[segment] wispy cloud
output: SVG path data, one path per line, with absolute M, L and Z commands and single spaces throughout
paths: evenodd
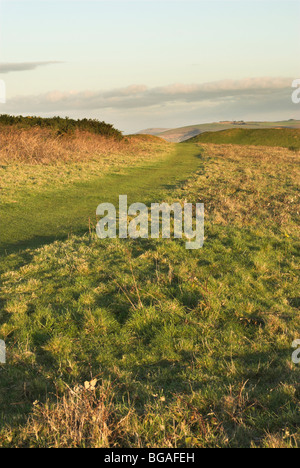
M 53 61 L 41 61 L 37 62 L 14 62 L 0 63 L 0 73 L 4 74 L 5 73 L 17 72 L 28 71 L 34 70 L 39 67 L 44 66 L 62 63 L 63 62 Z
M 258 102 L 261 106 L 265 102 L 270 102 L 278 100 L 290 92 L 292 79 L 277 77 L 264 77 L 262 78 L 250 78 L 239 80 L 230 80 L 199 84 L 173 84 L 166 86 L 150 88 L 144 85 L 132 85 L 128 87 L 103 91 L 72 91 L 66 92 L 54 91 L 39 95 L 19 96 L 9 99 L 7 105 L 10 112 L 56 112 L 82 110 L 114 109 L 125 110 L 167 106 L 175 104 L 189 104 L 204 103 L 213 106 L 223 103 L 238 103 L 242 105 L 243 101 Z

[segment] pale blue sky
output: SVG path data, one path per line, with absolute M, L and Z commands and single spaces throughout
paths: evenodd
M 215 120 L 241 118 L 273 119 L 297 117 L 298 108 L 290 104 L 289 94 L 290 80 L 300 76 L 299 54 L 300 36 L 300 2 L 287 0 L 183 1 L 138 1 L 22 0 L 2 0 L 0 7 L 0 78 L 5 80 L 7 88 L 7 104 L 1 107 L 1 112 L 48 115 L 58 114 L 76 117 L 95 117 L 110 121 L 123 130 L 132 131 L 145 127 L 169 127 Z M 221 85 L 202 85 L 221 81 Z M 45 64 L 38 62 L 63 62 Z

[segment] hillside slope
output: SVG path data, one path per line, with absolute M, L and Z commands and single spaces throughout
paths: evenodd
M 171 130 L 170 128 L 149 128 L 142 130 L 136 133 L 138 134 L 142 134 L 155 135 L 153 136 L 159 135 L 164 132 Z
M 218 122 L 203 124 L 187 126 L 168 130 L 160 132 L 161 133 L 156 132 L 155 134 L 168 141 L 178 143 L 186 140 L 205 132 L 214 132 L 218 131 L 227 130 L 234 128 L 262 129 L 267 128 L 300 128 L 300 120 L 288 120 L 290 121 L 266 122 L 251 122 L 253 121 L 245 122 Z M 147 133 L 147 130 L 145 130 L 139 133 Z
M 232 129 L 219 132 L 206 132 L 187 141 L 189 142 L 200 143 L 229 144 L 262 146 L 279 147 L 283 147 L 298 150 L 300 149 L 300 129 L 295 129 L 283 128 L 281 129 Z

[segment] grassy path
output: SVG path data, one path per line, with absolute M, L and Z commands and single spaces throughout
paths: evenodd
M 94 223 L 96 209 L 99 204 L 105 202 L 117 203 L 119 194 L 127 194 L 129 203 L 138 201 L 148 203 L 162 200 L 167 193 L 182 183 L 201 166 L 200 150 L 194 145 L 177 145 L 174 152 L 161 161 L 137 167 L 125 169 L 121 174 L 113 172 L 95 180 L 86 182 L 76 183 L 70 188 L 59 190 L 50 189 L 41 193 L 33 193 L 26 195 L 21 203 L 7 205 L 1 209 L 0 242 L 1 255 L 30 247 L 37 247 L 45 243 L 64 238 L 71 233 L 81 233 L 87 231 L 90 218 Z
M 21 231 L 7 221 L 5 228 L 11 232 L 10 249 L 19 247 L 23 235 L 23 246 L 39 242 L 35 232 L 41 233 L 41 243 L 71 230 L 86 230 L 87 216 L 94 215 L 97 204 L 105 200 L 116 201 L 119 193 L 127 193 L 130 201 L 150 201 L 171 197 L 182 200 L 203 201 L 206 206 L 205 244 L 203 249 L 187 252 L 183 240 L 115 240 L 107 242 L 79 235 L 65 241 L 52 243 L 39 250 L 21 250 L 0 260 L 0 339 L 6 342 L 8 363 L 0 366 L 0 446 L 4 448 L 85 447 L 149 447 L 186 449 L 221 447 L 300 447 L 299 410 L 299 367 L 292 359 L 292 342 L 300 337 L 299 290 L 299 175 L 298 156 L 288 150 L 269 148 L 225 147 L 209 146 L 200 158 L 196 145 L 174 145 L 174 153 L 146 165 L 122 170 L 123 174 L 106 176 L 93 182 L 71 185 L 60 191 L 28 195 L 22 200 L 20 191 L 15 195 L 22 205 L 15 204 L 10 220 L 19 219 Z M 191 180 L 183 189 L 173 192 L 172 188 L 191 175 Z M 86 390 L 83 383 L 97 378 L 96 391 Z M 82 425 L 74 424 L 79 413 Z

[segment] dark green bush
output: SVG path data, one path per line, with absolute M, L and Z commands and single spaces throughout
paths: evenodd
M 0 125 L 9 126 L 15 125 L 20 128 L 30 128 L 35 127 L 48 128 L 54 130 L 58 135 L 69 134 L 73 133 L 76 129 L 119 139 L 122 139 L 122 134 L 119 130 L 115 129 L 113 125 L 107 123 L 96 119 L 81 119 L 76 120 L 68 118 L 55 117 L 51 118 L 15 116 L 4 115 L 0 115 Z

